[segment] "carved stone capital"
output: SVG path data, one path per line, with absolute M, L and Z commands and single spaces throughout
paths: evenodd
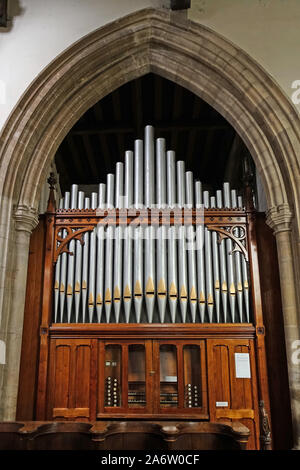
M 274 206 L 267 210 L 267 217 L 266 222 L 274 232 L 276 234 L 280 232 L 289 231 L 291 230 L 291 223 L 293 216 L 293 214 L 290 208 L 289 204 L 285 203 L 277 206 Z
M 17 206 L 14 214 L 15 224 L 15 228 L 17 231 L 21 231 L 28 232 L 30 235 L 34 229 L 37 225 L 39 220 L 38 216 L 38 212 L 36 208 L 25 206 L 27 205 L 20 205 L 18 206 Z

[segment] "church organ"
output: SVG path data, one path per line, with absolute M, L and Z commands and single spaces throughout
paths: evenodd
M 263 401 L 269 414 L 267 378 L 255 228 L 255 212 L 252 206 L 249 188 L 242 196 L 226 182 L 214 195 L 204 189 L 182 160 L 176 161 L 175 152 L 166 150 L 165 139 L 154 139 L 154 128 L 146 126 L 144 142 L 136 139 L 133 151 L 126 151 L 124 162 L 117 163 L 115 174 L 107 174 L 105 183 L 100 183 L 98 192 L 87 196 L 75 185 L 61 198 L 58 210 L 54 206 L 53 181 L 45 223 L 45 259 L 42 292 L 42 309 L 36 413 L 36 420 L 67 420 L 90 421 L 109 419 L 171 420 L 241 422 L 250 429 L 249 448 L 260 448 L 259 402 Z

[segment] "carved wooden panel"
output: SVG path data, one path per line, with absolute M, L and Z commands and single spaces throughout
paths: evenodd
M 95 412 L 95 386 L 97 363 L 94 359 L 97 348 L 97 341 L 88 339 L 58 339 L 51 341 L 50 356 L 49 400 L 48 401 L 48 419 L 68 419 L 85 421 L 93 419 Z
M 238 420 L 250 429 L 251 433 L 248 444 L 248 449 L 256 449 L 259 445 L 258 409 L 257 386 L 255 360 L 253 345 L 252 340 L 221 340 L 207 340 L 208 374 L 208 379 L 210 410 L 210 419 L 229 423 L 233 420 Z M 250 362 L 251 378 L 236 378 L 235 353 L 245 353 L 249 354 Z

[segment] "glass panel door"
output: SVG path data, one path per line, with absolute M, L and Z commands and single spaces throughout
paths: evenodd
M 104 407 L 118 407 L 122 406 L 122 349 L 121 345 L 116 345 L 110 344 L 105 346 L 105 360 L 104 364 L 105 368 L 105 392 Z
M 177 360 L 177 349 L 175 345 L 169 344 L 160 344 L 159 350 L 160 364 L 160 408 L 171 408 L 178 407 L 178 383 Z
M 202 407 L 202 396 L 201 373 L 201 364 L 200 347 L 197 345 L 183 345 L 183 356 L 184 378 L 184 407 L 189 408 L 195 408 Z
M 144 408 L 146 405 L 146 363 L 145 346 L 141 344 L 134 344 L 128 346 L 128 408 Z

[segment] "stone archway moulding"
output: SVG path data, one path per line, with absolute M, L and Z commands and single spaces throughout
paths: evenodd
M 14 419 L 16 402 L 26 279 L 29 234 L 36 223 L 40 191 L 57 148 L 69 130 L 86 110 L 106 95 L 123 84 L 148 72 L 154 72 L 185 87 L 208 102 L 228 120 L 243 139 L 252 155 L 263 180 L 269 208 L 268 219 L 276 234 L 278 247 L 282 295 L 288 358 L 291 358 L 292 342 L 300 337 L 297 313 L 296 266 L 300 259 L 300 127 L 299 115 L 279 87 L 261 67 L 239 48 L 204 26 L 187 20 L 168 10 L 147 9 L 139 11 L 103 27 L 80 40 L 55 59 L 31 84 L 11 114 L 0 136 L 0 195 L 1 199 L 0 220 L 0 338 L 7 342 L 7 365 L 0 368 L 0 388 L 1 392 L 0 417 L 4 419 Z M 288 359 L 293 416 L 296 440 L 300 435 L 300 393 L 296 366 Z M 292 252 L 291 233 L 296 241 Z

